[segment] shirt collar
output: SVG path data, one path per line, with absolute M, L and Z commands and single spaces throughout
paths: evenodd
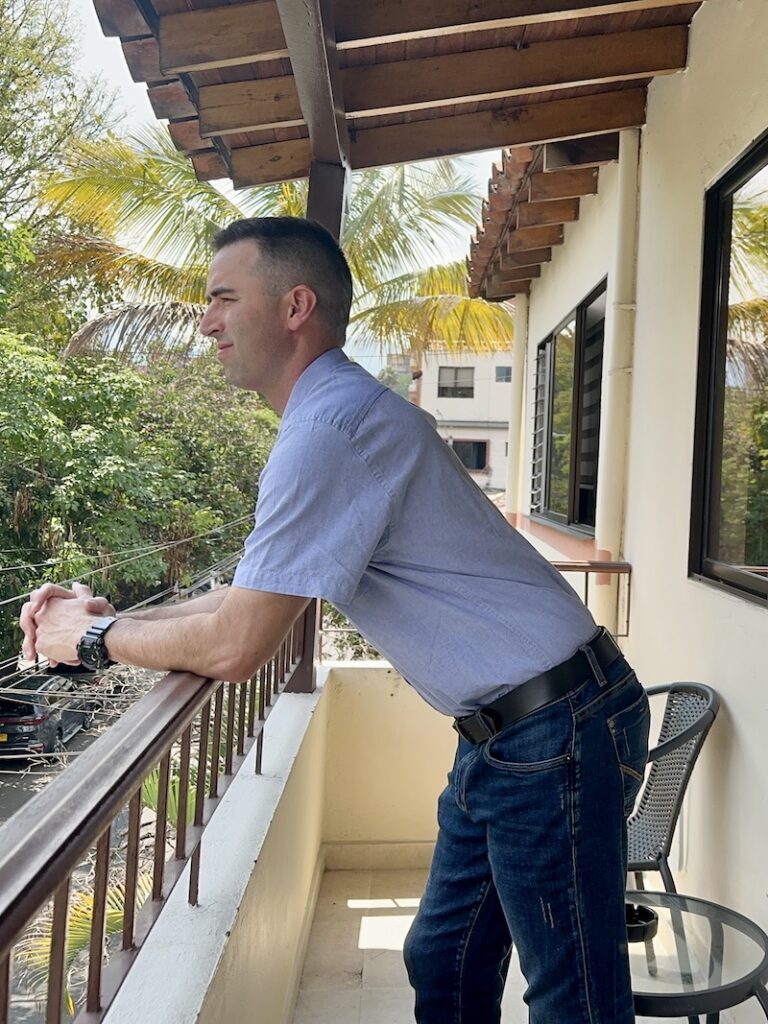
M 334 347 L 324 352 L 308 365 L 297 380 L 291 392 L 282 417 L 284 421 L 304 400 L 316 383 L 324 379 L 337 367 L 349 361 L 343 350 L 339 347 Z

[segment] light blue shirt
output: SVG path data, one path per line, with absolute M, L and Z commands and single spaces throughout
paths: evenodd
M 435 709 L 450 715 L 468 714 L 533 676 L 571 656 L 597 630 L 592 617 L 565 579 L 511 526 L 477 486 L 422 412 L 380 383 L 337 348 L 323 354 L 305 369 L 289 397 L 275 445 L 261 476 L 254 526 L 233 579 L 236 586 L 328 600 L 337 607 Z

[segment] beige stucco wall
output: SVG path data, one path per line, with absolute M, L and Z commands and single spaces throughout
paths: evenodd
M 687 826 L 687 889 L 740 909 L 768 928 L 768 772 L 765 765 L 768 706 L 765 678 L 768 649 L 768 610 L 687 578 L 688 545 L 705 189 L 768 127 L 768 82 L 765 59 L 768 36 L 768 4 L 763 0 L 716 0 L 704 4 L 692 22 L 689 68 L 684 74 L 656 81 L 649 90 L 648 119 L 642 142 L 637 311 L 626 555 L 633 565 L 632 626 L 629 650 L 646 682 L 685 678 L 707 681 L 721 692 L 725 705 L 695 776 Z M 746 1008 L 734 1019 L 747 1021 L 762 1019 Z
M 430 708 L 392 668 L 371 665 L 361 668 L 350 666 L 333 670 L 327 683 L 329 706 L 323 841 L 327 844 L 413 844 L 415 857 L 422 858 L 424 845 L 434 842 L 436 831 L 436 799 L 444 784 L 455 752 L 456 736 L 448 719 Z M 392 851 L 405 867 L 404 851 Z
M 701 680 L 715 686 L 725 703 L 695 774 L 681 832 L 683 865 L 676 871 L 680 888 L 737 908 L 768 928 L 768 777 L 764 754 L 768 729 L 768 691 L 765 680 L 768 646 L 768 610 L 687 577 L 702 255 L 704 192 L 768 126 L 768 81 L 765 58 L 768 35 L 768 4 L 763 0 L 708 0 L 693 18 L 688 69 L 684 73 L 656 80 L 649 89 L 647 126 L 643 129 L 640 169 L 637 308 L 628 467 L 628 500 L 622 556 L 633 565 L 631 631 L 625 646 L 646 685 L 677 679 Z M 615 240 L 616 167 L 601 169 L 599 196 L 582 201 L 580 223 L 566 227 L 566 241 L 531 292 L 528 384 L 530 404 L 534 347 L 608 271 Z M 747 1024 L 764 1019 L 753 1006 L 736 1009 L 733 1020 Z M 524 450 L 530 459 L 530 436 Z

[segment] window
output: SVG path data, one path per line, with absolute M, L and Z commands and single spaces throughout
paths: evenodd
M 695 438 L 690 570 L 695 574 L 717 581 L 762 601 L 768 601 L 768 135 L 758 142 L 706 195 L 705 238 L 697 410 Z
M 452 444 L 453 450 L 459 459 L 466 468 L 471 471 L 481 471 L 487 469 L 487 453 L 488 441 L 453 440 Z
M 474 367 L 455 367 L 441 366 L 438 370 L 438 397 L 472 398 L 474 394 Z
M 510 383 L 512 378 L 512 366 L 497 366 L 495 369 L 495 381 L 498 383 Z
M 537 349 L 534 391 L 533 458 L 531 493 L 532 512 L 565 524 L 593 530 L 595 523 L 601 385 L 606 295 L 604 282 Z

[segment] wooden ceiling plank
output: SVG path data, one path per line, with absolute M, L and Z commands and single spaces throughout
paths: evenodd
M 371 45 L 393 40 L 424 37 L 571 19 L 631 13 L 676 6 L 681 0 L 486 0 L 469 3 L 465 0 L 390 0 L 336 0 L 335 17 L 337 40 L 341 49 L 364 44 Z
M 598 168 L 587 167 L 561 171 L 536 173 L 531 176 L 529 184 L 529 202 L 547 201 L 596 194 L 598 187 Z
M 549 226 L 525 228 L 510 232 L 507 237 L 506 250 L 509 254 L 522 252 L 526 250 L 545 247 L 550 247 L 561 244 L 564 238 L 563 225 L 547 225 Z
M 530 203 L 520 203 L 517 208 L 517 227 L 522 228 L 566 223 L 578 220 L 579 212 L 579 198 L 571 198 L 548 202 Z
M 685 67 L 687 51 L 687 25 L 665 27 L 536 43 L 522 49 L 511 46 L 449 54 L 428 59 L 376 64 L 346 68 L 341 73 L 345 108 L 348 114 L 370 116 L 404 110 L 413 110 L 475 99 L 489 99 L 574 86 L 602 84 L 675 72 Z
M 160 64 L 165 74 L 203 70 L 289 56 L 275 0 L 255 0 L 255 2 L 190 11 L 166 15 L 159 20 L 159 34 Z
M 497 146 L 546 142 L 632 127 L 640 127 L 645 121 L 645 89 L 628 89 L 518 107 L 509 107 L 470 114 L 441 117 L 385 127 L 359 130 L 351 144 L 352 166 L 358 168 L 387 165 L 449 155 Z
M 235 188 L 294 179 L 308 176 L 312 154 L 309 138 L 292 141 L 268 144 L 231 150 L 231 161 Z
M 293 75 L 215 85 L 201 86 L 199 90 L 199 105 L 201 133 L 204 137 L 256 130 L 263 127 L 278 125 L 286 126 L 305 124 Z

